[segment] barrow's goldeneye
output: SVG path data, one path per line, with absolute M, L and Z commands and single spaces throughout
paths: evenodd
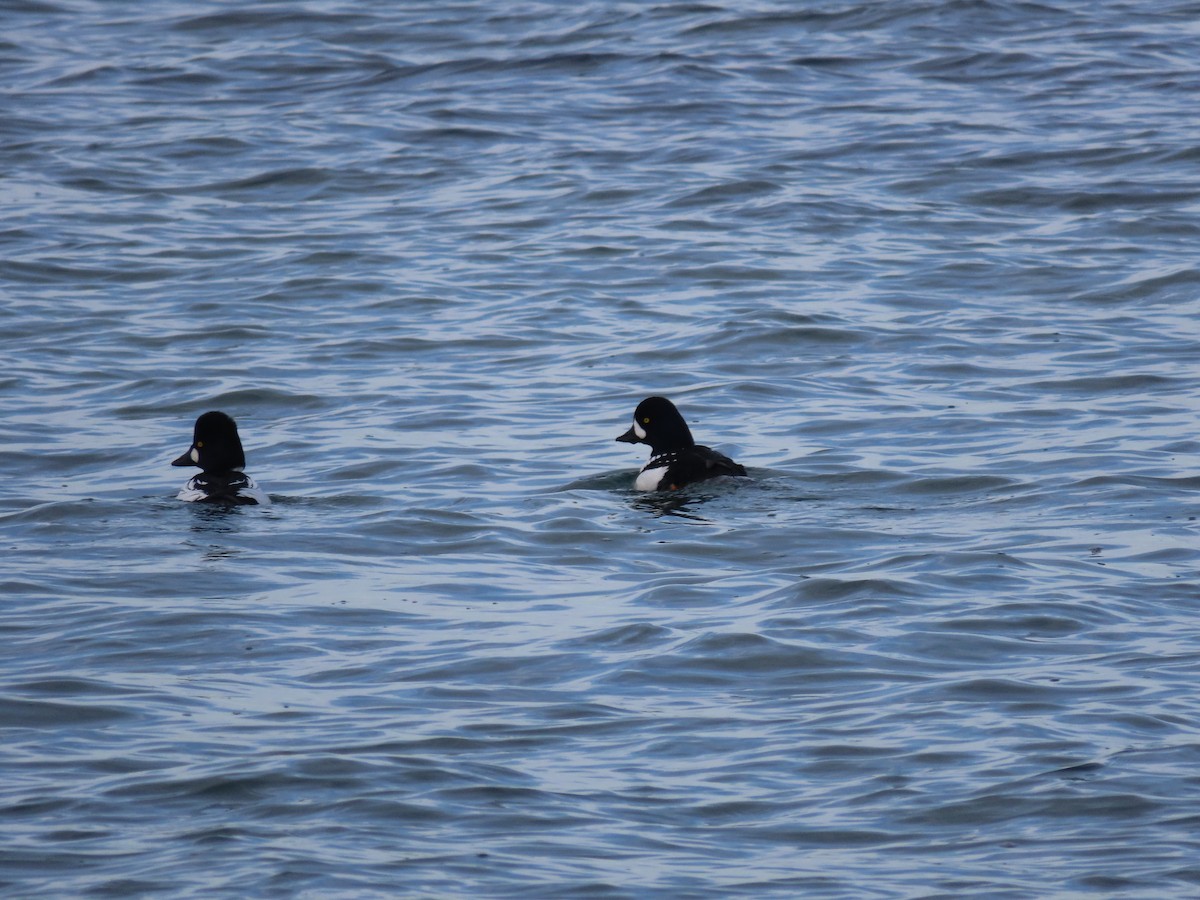
M 696 444 L 684 419 L 672 402 L 664 397 L 649 397 L 641 402 L 635 409 L 632 428 L 615 439 L 620 442 L 649 444 L 652 457 L 636 478 L 635 486 L 637 490 L 650 491 L 680 488 L 687 484 L 723 475 L 746 476 L 745 468 L 728 457 L 706 446 Z
M 203 472 L 192 477 L 178 493 L 176 498 L 185 501 L 219 503 L 234 505 L 255 504 L 266 505 L 270 503 L 268 495 L 260 489 L 253 479 L 242 471 L 245 465 L 245 456 L 235 421 L 226 413 L 211 410 L 199 416 L 195 424 L 193 441 L 189 450 L 172 462 L 172 466 L 199 466 Z

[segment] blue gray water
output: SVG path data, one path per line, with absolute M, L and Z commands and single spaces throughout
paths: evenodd
M 1200 890 L 1200 386 L 1200 5 L 1189 1 L 853 0 L 623 3 L 7 1 L 0 5 L 0 422 L 0 891 L 4 896 L 343 897 L 1194 897 Z M 613 443 L 648 394 L 675 398 L 699 438 L 745 463 L 753 476 L 652 496 L 631 490 L 646 448 Z M 207 408 L 234 414 L 271 507 L 215 511 L 172 499 L 190 472 L 169 468 Z

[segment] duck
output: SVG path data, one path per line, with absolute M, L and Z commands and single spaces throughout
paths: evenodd
M 177 467 L 198 466 L 202 472 L 190 478 L 177 495 L 178 500 L 229 505 L 270 505 L 269 497 L 250 476 L 243 472 L 246 462 L 243 448 L 234 418 L 221 411 L 208 411 L 199 416 L 195 423 L 192 443 L 188 450 L 170 464 Z
M 618 442 L 648 444 L 651 449 L 651 458 L 635 479 L 634 489 L 642 491 L 676 490 L 689 484 L 721 476 L 747 476 L 746 469 L 727 456 L 706 446 L 696 444 L 683 416 L 669 399 L 653 395 L 641 401 L 634 411 L 632 427 L 614 440 Z

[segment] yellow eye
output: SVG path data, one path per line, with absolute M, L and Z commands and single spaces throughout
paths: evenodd
M 204 445 L 202 441 L 197 441 L 196 444 L 197 449 L 203 448 Z
M 642 421 L 643 421 L 643 424 L 647 424 L 651 421 L 649 417 L 644 417 Z

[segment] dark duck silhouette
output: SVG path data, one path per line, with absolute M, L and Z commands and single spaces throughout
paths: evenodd
M 186 452 L 172 462 L 172 466 L 199 466 L 203 472 L 192 477 L 178 493 L 177 499 L 188 501 L 231 505 L 270 504 L 269 497 L 258 486 L 251 477 L 242 471 L 246 464 L 244 452 L 235 421 L 226 413 L 211 410 L 199 416 L 195 424 L 192 444 Z
M 632 428 L 615 439 L 620 442 L 648 444 L 652 450 L 650 460 L 639 474 L 635 482 L 636 489 L 646 491 L 675 490 L 688 484 L 720 476 L 746 476 L 745 468 L 728 457 L 706 446 L 696 444 L 684 419 L 672 402 L 664 397 L 648 397 L 638 405 L 634 413 Z

